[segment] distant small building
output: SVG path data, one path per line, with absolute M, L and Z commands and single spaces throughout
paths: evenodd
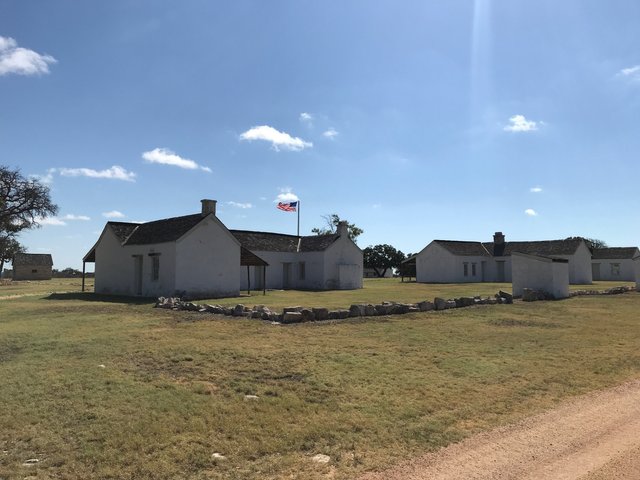
M 13 270 L 12 279 L 15 280 L 50 280 L 52 277 L 52 269 L 53 265 L 52 256 L 49 254 L 36 254 L 23 253 L 15 255 L 12 261 Z
M 640 292 L 640 257 L 636 257 L 634 260 L 635 268 L 636 291 Z
M 569 259 L 556 258 L 512 252 L 511 257 L 512 279 L 512 290 L 514 296 L 522 296 L 525 288 L 536 290 L 540 290 L 550 294 L 557 299 L 569 297 Z
M 594 281 L 632 281 L 636 280 L 634 262 L 634 258 L 640 257 L 640 250 L 636 247 L 616 247 L 614 248 L 603 248 L 593 249 L 592 254 L 592 272 Z

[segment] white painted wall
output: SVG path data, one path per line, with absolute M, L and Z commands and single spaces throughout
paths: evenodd
M 636 291 L 640 292 L 640 257 L 636 257 L 634 260 L 635 268 L 635 273 Z
M 298 289 L 309 289 L 318 290 L 324 288 L 324 252 L 280 252 L 254 251 L 255 254 L 270 264 L 266 269 L 266 288 L 271 289 L 282 289 L 285 287 L 283 273 L 283 263 L 290 263 L 289 288 Z M 247 267 L 241 267 L 240 282 L 241 290 L 247 290 Z M 255 289 L 259 284 L 255 282 L 256 267 L 249 267 L 251 283 L 251 288 Z M 304 262 L 304 280 L 301 276 L 301 268 L 300 263 Z
M 593 259 L 592 264 L 600 264 L 600 276 L 599 280 L 604 281 L 635 281 L 635 263 L 633 259 Z M 614 264 L 619 264 L 619 275 L 615 274 Z
M 569 264 L 562 262 L 554 262 L 549 258 L 517 253 L 512 253 L 512 289 L 514 297 L 523 295 L 524 288 L 528 288 L 545 291 L 552 294 L 556 298 L 565 298 L 569 296 Z
M 584 241 L 582 241 L 574 254 L 565 256 L 561 255 L 556 256 L 559 258 L 564 258 L 569 260 L 569 278 L 571 284 L 592 284 L 593 280 L 592 275 L 591 256 L 591 252 Z
M 363 251 L 349 238 L 347 234 L 343 234 L 329 247 L 324 251 L 324 282 L 323 289 L 358 289 L 363 287 Z
M 199 223 L 189 232 L 176 242 L 176 256 L 175 289 L 179 291 L 186 291 L 188 295 L 197 298 L 213 298 L 239 295 L 240 281 L 240 244 L 219 220 L 212 214 L 206 219 Z
M 175 293 L 175 279 L 176 249 L 175 242 L 170 242 L 166 243 L 141 245 L 136 245 L 121 247 L 124 254 L 122 262 L 129 265 L 127 269 L 130 271 L 129 283 L 131 290 L 131 295 L 136 295 L 135 288 L 135 263 L 134 256 L 141 256 L 142 260 L 142 292 L 141 296 L 147 297 L 170 296 Z M 157 255 L 159 260 L 159 278 L 154 280 L 152 274 L 152 258 L 150 254 Z
M 101 294 L 130 295 L 134 295 L 133 287 L 134 269 L 133 261 L 131 257 L 127 257 L 119 239 L 113 232 L 107 223 L 95 247 L 95 292 Z
M 492 261 L 491 257 L 483 256 L 461 256 L 453 254 L 435 242 L 432 242 L 416 256 L 416 278 L 417 282 L 428 283 L 463 283 L 482 282 L 482 278 L 483 261 L 485 272 L 485 281 L 492 281 L 491 268 Z M 464 264 L 467 263 L 467 276 L 464 275 Z M 473 264 L 476 265 L 474 275 L 473 268 Z

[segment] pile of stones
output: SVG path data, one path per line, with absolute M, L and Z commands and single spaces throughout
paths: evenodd
M 433 302 L 427 300 L 412 304 L 393 302 L 383 302 L 379 304 L 352 304 L 348 309 L 308 308 L 300 306 L 285 307 L 281 313 L 273 311 L 264 305 L 258 305 L 251 308 L 241 304 L 232 307 L 209 304 L 199 304 L 172 297 L 159 297 L 155 306 L 156 308 L 216 314 L 228 316 L 258 319 L 285 324 L 329 320 L 388 315 L 398 315 L 410 313 L 468 307 L 478 305 L 513 304 L 513 298 L 511 294 L 501 291 L 493 297 L 463 297 L 452 299 L 435 298 Z
M 570 292 L 570 297 L 578 296 L 601 295 L 613 295 L 625 293 L 636 290 L 631 286 L 617 286 L 619 287 L 614 287 L 604 290 L 579 290 Z

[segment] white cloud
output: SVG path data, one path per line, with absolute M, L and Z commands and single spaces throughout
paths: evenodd
M 56 217 L 48 217 L 44 218 L 40 217 L 36 219 L 36 223 L 40 225 L 55 226 L 63 226 L 67 225 L 67 223 L 60 219 Z
M 628 78 L 635 81 L 640 81 L 640 65 L 634 65 L 636 66 L 621 69 L 618 75 L 621 76 Z
M 128 171 L 122 167 L 116 165 L 104 170 L 98 170 L 87 168 L 62 168 L 58 169 L 60 175 L 65 176 L 74 177 L 83 176 L 93 178 L 102 178 L 120 180 L 134 182 L 135 180 L 136 174 Z
M 250 203 L 241 203 L 233 201 L 228 201 L 227 204 L 228 205 L 238 208 L 245 209 L 249 209 L 253 207 L 254 206 Z
M 313 115 L 309 113 L 305 112 L 302 112 L 299 116 L 299 120 L 303 123 L 305 123 L 309 125 L 311 125 L 314 119 Z
M 531 187 L 530 190 L 531 193 L 539 193 L 543 191 L 543 189 L 541 187 L 537 186 L 535 187 Z
M 337 136 L 339 135 L 339 132 L 337 131 L 332 127 L 329 128 L 329 129 L 324 132 L 323 133 L 322 135 L 327 138 L 332 140 Z
M 181 157 L 171 150 L 164 148 L 155 148 L 154 150 L 143 152 L 142 157 L 146 162 L 175 166 L 180 168 L 193 170 L 198 169 L 211 173 L 212 171 L 209 167 L 201 166 L 193 160 Z
M 510 117 L 508 125 L 504 126 L 504 131 L 517 132 L 522 132 L 537 131 L 538 127 L 536 122 L 527 120 L 524 115 L 515 115 Z
M 259 126 L 253 127 L 240 135 L 240 140 L 252 141 L 261 140 L 271 142 L 273 149 L 277 151 L 281 149 L 293 151 L 300 151 L 306 148 L 311 148 L 313 144 L 298 137 L 293 137 L 287 133 L 281 132 L 270 126 L 262 125 L 264 126 Z
M 538 216 L 538 214 L 535 210 L 528 208 L 530 209 L 527 209 L 523 212 L 528 216 Z
M 274 201 L 274 203 L 283 202 L 292 202 L 300 200 L 297 195 L 293 193 L 290 187 L 279 188 L 280 192 Z
M 106 218 L 124 218 L 126 215 L 121 212 L 116 210 L 114 210 L 107 212 L 103 212 L 102 215 Z
M 49 65 L 57 62 L 55 58 L 49 55 L 43 55 L 29 49 L 18 47 L 16 42 L 13 38 L 0 36 L 0 76 L 11 74 L 24 75 L 37 75 L 49 73 Z
M 55 168 L 50 168 L 45 175 L 33 174 L 29 175 L 29 178 L 37 180 L 42 183 L 45 184 L 51 184 L 53 181 L 54 174 L 56 170 Z
M 61 219 L 65 220 L 74 221 L 87 221 L 91 220 L 90 217 L 83 215 L 67 214 Z

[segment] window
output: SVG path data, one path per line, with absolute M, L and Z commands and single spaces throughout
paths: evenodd
M 464 276 L 467 277 L 469 272 L 468 271 L 468 262 L 464 262 L 463 264 L 463 268 Z
M 611 275 L 614 276 L 620 276 L 620 264 L 618 263 L 612 263 L 611 266 Z
M 39 271 L 36 269 L 32 269 L 31 273 L 36 273 Z
M 476 276 L 477 263 L 476 265 L 476 263 L 472 263 L 472 276 Z
M 154 253 L 149 255 L 151 258 L 152 262 L 151 271 L 151 281 L 155 281 L 159 280 L 159 270 L 160 266 L 159 262 L 160 258 L 160 254 L 156 254 Z
M 306 272 L 306 267 L 305 262 L 300 262 L 299 265 L 299 280 L 305 280 Z

